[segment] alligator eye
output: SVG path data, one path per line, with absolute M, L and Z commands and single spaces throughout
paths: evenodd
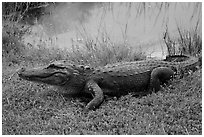
M 55 65 L 54 64 L 50 64 L 47 68 L 55 68 Z
M 59 64 L 55 65 L 57 64 L 50 64 L 47 68 L 60 69 L 64 69 L 65 67 Z

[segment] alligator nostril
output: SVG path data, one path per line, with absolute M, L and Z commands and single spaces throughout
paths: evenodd
M 20 70 L 16 73 L 20 74 L 25 71 L 25 68 L 23 68 L 19 69 Z

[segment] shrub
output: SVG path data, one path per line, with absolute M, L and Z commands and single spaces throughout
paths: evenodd
M 168 53 L 169 55 L 184 54 L 195 56 L 201 56 L 202 46 L 202 41 L 201 37 L 198 32 L 197 29 L 188 30 L 186 29 L 182 29 L 181 27 L 177 27 L 177 32 L 178 30 L 179 37 L 174 38 L 169 36 L 168 27 L 166 30 L 164 34 L 164 40 L 168 50 Z

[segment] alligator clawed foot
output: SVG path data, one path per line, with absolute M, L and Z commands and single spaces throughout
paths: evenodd
M 86 115 L 91 111 L 95 111 L 91 109 L 90 109 L 86 107 L 85 107 L 82 112 L 85 116 Z

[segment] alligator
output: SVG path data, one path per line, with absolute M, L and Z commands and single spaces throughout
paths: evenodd
M 119 95 L 126 94 L 130 92 L 141 92 L 147 93 L 157 91 L 160 89 L 160 85 L 172 79 L 176 72 L 182 69 L 189 69 L 196 66 L 198 59 L 194 57 L 190 57 L 181 62 L 168 61 L 160 60 L 146 60 L 130 62 L 123 62 L 96 67 L 94 68 L 89 66 L 83 65 L 78 65 L 68 62 L 70 61 L 62 60 L 53 62 L 47 66 L 41 66 L 43 67 L 29 69 L 21 68 L 18 73 L 19 77 L 26 80 L 31 81 L 37 82 L 44 83 L 58 87 L 60 91 L 64 91 L 62 93 L 73 94 L 87 93 L 93 96 L 92 100 L 88 103 L 84 109 L 85 111 L 92 110 L 99 106 L 104 101 L 104 95 Z

